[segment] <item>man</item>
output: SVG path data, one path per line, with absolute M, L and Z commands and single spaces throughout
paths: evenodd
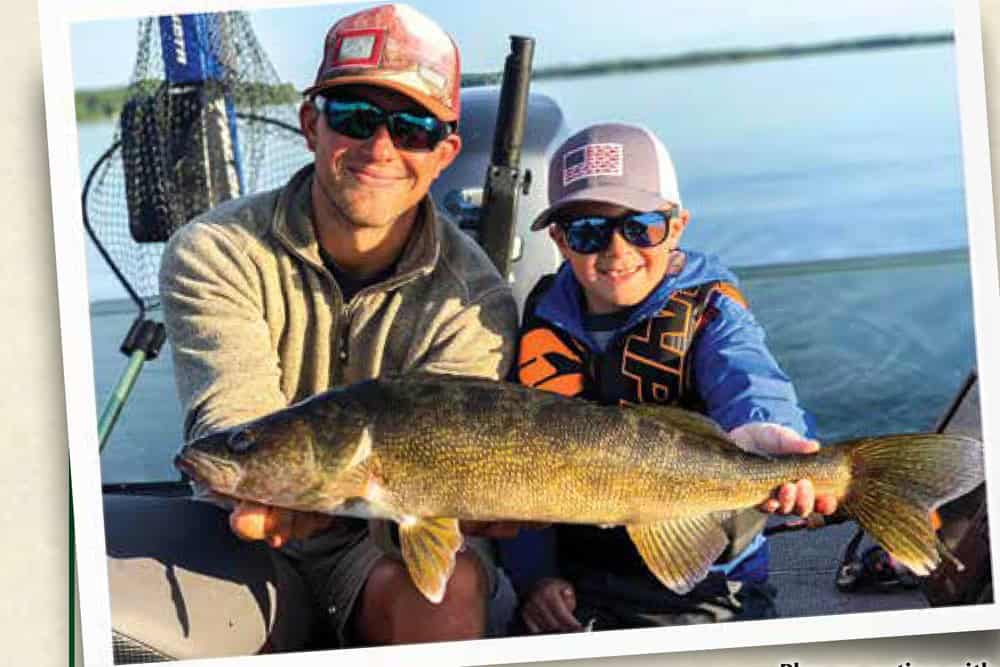
M 231 201 L 193 220 L 173 237 L 164 254 L 160 278 L 165 321 L 173 350 L 188 439 L 275 411 L 327 389 L 387 374 L 417 370 L 498 378 L 507 374 L 518 319 L 512 294 L 480 249 L 455 226 L 441 222 L 427 193 L 432 182 L 455 159 L 462 145 L 458 134 L 460 69 L 457 46 L 441 28 L 408 6 L 386 4 L 342 18 L 329 30 L 315 84 L 306 90 L 299 123 L 315 159 L 279 190 Z M 483 543 L 474 540 L 460 555 L 445 599 L 437 606 L 426 601 L 413 585 L 403 565 L 378 549 L 364 521 L 304 514 L 243 503 L 233 508 L 229 525 L 243 539 L 264 539 L 297 562 L 342 646 L 469 638 L 499 633 L 513 611 L 513 592 Z M 500 525 L 466 526 L 466 534 L 505 536 L 511 527 Z

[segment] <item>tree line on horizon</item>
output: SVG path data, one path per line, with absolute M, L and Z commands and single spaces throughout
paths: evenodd
M 950 32 L 914 35 L 888 35 L 801 45 L 784 45 L 771 47 L 697 51 L 662 56 L 595 61 L 588 63 L 537 67 L 531 75 L 534 80 L 617 74 L 666 68 L 743 63 L 761 60 L 826 54 L 847 51 L 912 47 L 954 42 L 954 35 Z M 117 119 L 125 102 L 139 90 L 154 91 L 163 85 L 163 81 L 151 81 L 129 86 L 76 90 L 75 95 L 76 115 L 77 123 Z M 242 83 L 234 88 L 233 93 L 237 107 L 243 101 L 251 99 L 264 104 L 295 104 L 301 100 L 301 94 L 291 82 L 278 84 Z M 502 71 L 463 74 L 461 87 L 470 87 L 500 84 Z

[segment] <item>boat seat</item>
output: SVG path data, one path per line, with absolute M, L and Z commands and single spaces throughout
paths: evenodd
M 243 655 L 299 650 L 307 645 L 314 624 L 313 602 L 302 580 L 287 558 L 261 542 L 242 542 L 231 533 L 225 510 L 187 497 L 159 497 L 105 494 L 104 505 L 115 664 Z

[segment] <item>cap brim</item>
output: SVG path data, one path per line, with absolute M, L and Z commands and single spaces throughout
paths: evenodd
M 444 105 L 437 99 L 417 91 L 413 88 L 394 81 L 368 75 L 354 75 L 352 76 L 342 76 L 317 83 L 303 91 L 303 95 L 308 97 L 332 88 L 348 85 L 369 85 L 389 89 L 404 95 L 419 103 L 440 120 L 447 122 L 456 122 L 458 117 L 454 110 Z
M 639 211 L 650 211 L 664 208 L 671 205 L 680 205 L 680 201 L 674 202 L 647 191 L 613 186 L 600 186 L 584 189 L 566 196 L 551 205 L 544 211 L 537 216 L 530 229 L 536 231 L 547 227 L 552 221 L 551 215 L 556 210 L 568 204 L 585 201 L 612 204 Z

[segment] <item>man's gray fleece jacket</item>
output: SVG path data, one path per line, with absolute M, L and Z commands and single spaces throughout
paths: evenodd
M 177 384 L 185 418 L 184 432 L 187 439 L 262 416 L 327 389 L 391 373 L 415 370 L 496 378 L 505 376 L 512 358 L 517 324 L 516 306 L 510 290 L 479 247 L 457 227 L 437 215 L 429 197 L 422 203 L 418 222 L 391 278 L 362 290 L 345 304 L 339 287 L 322 262 L 312 222 L 310 195 L 313 167 L 303 168 L 281 189 L 229 202 L 194 219 L 175 234 L 164 251 L 160 275 L 160 290 L 167 332 L 173 351 Z

